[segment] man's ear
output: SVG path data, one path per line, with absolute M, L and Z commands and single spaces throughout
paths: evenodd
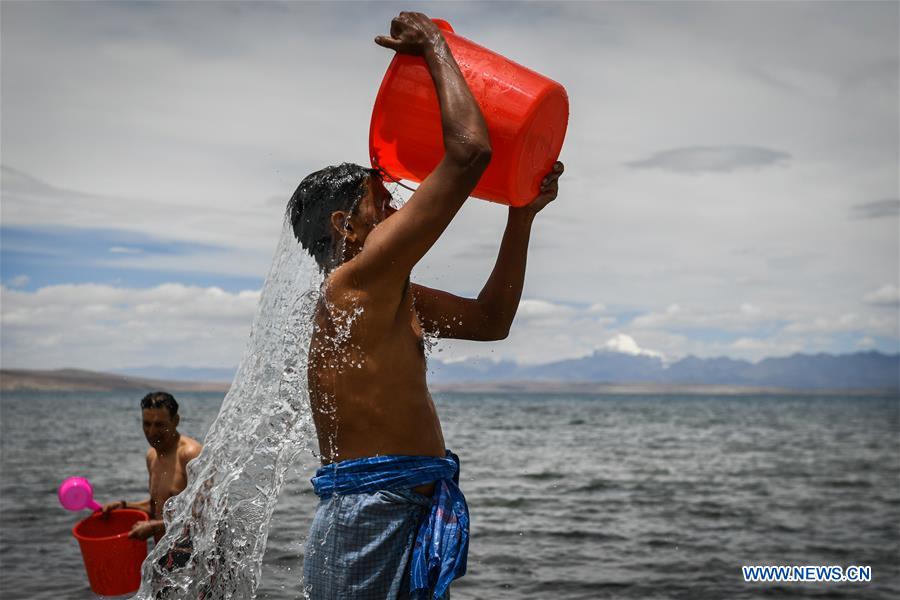
M 180 421 L 180 415 L 175 415 L 173 419 L 173 427 L 177 427 Z
M 334 230 L 341 236 L 345 238 L 349 241 L 355 241 L 357 236 L 352 226 L 350 218 L 347 212 L 343 211 L 336 211 L 331 214 L 331 223 Z

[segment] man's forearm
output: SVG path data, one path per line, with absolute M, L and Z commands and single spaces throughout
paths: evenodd
M 493 271 L 478 297 L 492 326 L 492 332 L 501 338 L 507 335 L 517 311 L 524 283 L 528 247 L 534 214 L 521 209 L 510 208 L 506 227 Z
M 135 502 L 121 501 L 125 504 L 121 507 L 124 508 L 135 509 L 150 513 L 150 506 L 152 500 L 148 499 L 143 501 Z
M 442 37 L 434 41 L 433 45 L 426 50 L 424 57 L 433 81 L 439 102 L 445 151 L 462 162 L 481 159 L 490 149 L 490 140 L 483 116 L 445 40 Z
M 149 523 L 152 527 L 153 535 L 165 535 L 165 522 L 161 519 L 157 519 L 155 520 L 150 520 Z

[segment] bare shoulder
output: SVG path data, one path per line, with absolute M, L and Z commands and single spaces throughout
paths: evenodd
M 202 452 L 202 445 L 196 440 L 187 436 L 182 435 L 179 446 L 179 456 L 184 464 L 196 458 Z
M 363 291 L 360 286 L 354 270 L 354 259 L 337 267 L 333 272 L 329 273 L 322 287 L 322 296 L 329 304 L 351 302 L 356 299 Z
M 367 308 L 370 303 L 370 296 L 366 289 L 360 286 L 354 274 L 353 265 L 353 259 L 339 267 L 329 275 L 323 285 L 320 300 L 320 308 L 326 308 L 333 318 L 343 315 L 348 316 L 360 307 Z

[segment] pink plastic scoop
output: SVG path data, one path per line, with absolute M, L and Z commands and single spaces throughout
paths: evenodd
M 63 481 L 59 488 L 58 493 L 59 500 L 62 506 L 68 510 L 73 511 L 79 511 L 86 508 L 96 511 L 102 510 L 102 506 L 93 500 L 93 491 L 90 483 L 87 479 L 80 477 L 71 477 Z

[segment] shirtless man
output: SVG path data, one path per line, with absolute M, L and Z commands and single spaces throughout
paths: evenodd
M 439 337 L 489 341 L 506 338 L 517 309 L 523 285 L 530 230 L 535 215 L 555 198 L 563 165 L 558 162 L 544 180 L 538 197 L 526 207 L 509 209 L 508 221 L 494 270 L 477 298 L 469 299 L 410 283 L 410 271 L 440 237 L 478 182 L 491 159 L 491 146 L 485 121 L 439 29 L 424 14 L 403 12 L 391 22 L 390 36 L 377 36 L 375 43 L 398 52 L 423 57 L 439 98 L 445 155 L 402 208 L 396 211 L 377 171 L 346 163 L 313 173 L 303 180 L 287 206 L 296 237 L 326 274 L 316 312 L 308 365 L 308 382 L 322 465 L 312 483 L 320 501 L 307 542 L 304 566 L 306 590 L 312 600 L 344 598 L 444 598 L 451 581 L 465 574 L 468 543 L 468 510 L 458 484 L 459 460 L 446 448 L 438 416 L 427 387 L 423 330 Z
M 177 427 L 180 419 L 177 402 L 173 396 L 164 392 L 153 392 L 145 396 L 141 401 L 143 427 L 144 435 L 151 446 L 146 455 L 146 463 L 149 476 L 149 499 L 138 502 L 128 502 L 124 500 L 107 504 L 103 508 L 104 515 L 115 509 L 128 508 L 138 509 L 148 513 L 150 520 L 136 522 L 128 537 L 145 540 L 152 535 L 157 543 L 166 531 L 162 517 L 162 508 L 167 500 L 183 491 L 187 485 L 187 464 L 201 453 L 202 447 L 199 442 L 178 432 Z

